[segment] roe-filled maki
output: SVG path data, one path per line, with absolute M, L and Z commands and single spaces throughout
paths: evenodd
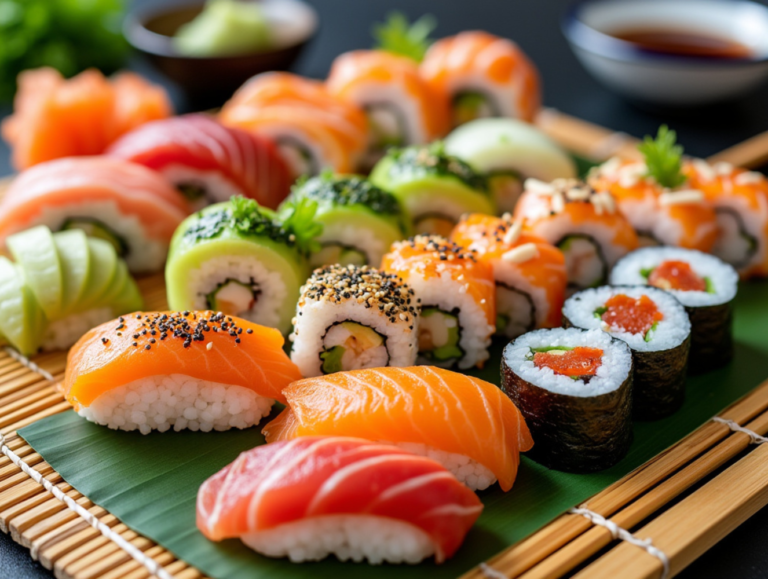
M 596 472 L 613 466 L 626 455 L 632 440 L 632 354 L 627 344 L 599 330 L 583 330 L 572 328 L 539 330 L 522 335 L 504 348 L 502 363 L 502 387 L 524 416 L 536 445 L 527 455 L 551 469 L 579 473 Z
M 573 326 L 584 329 L 600 329 L 627 343 L 633 352 L 634 364 L 633 405 L 635 418 L 650 420 L 669 415 L 679 409 L 685 398 L 685 381 L 690 345 L 691 326 L 684 308 L 673 296 L 662 290 L 645 286 L 605 286 L 580 292 L 567 300 L 563 310 L 566 326 Z

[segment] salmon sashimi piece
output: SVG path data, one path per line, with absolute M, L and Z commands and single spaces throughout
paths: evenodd
M 14 101 L 14 113 L 2 123 L 2 135 L 11 146 L 13 164 L 20 171 L 39 163 L 63 157 L 97 155 L 103 153 L 110 143 L 122 134 L 145 122 L 170 116 L 173 111 L 168 97 L 162 89 L 150 84 L 135 74 L 123 73 L 112 82 L 96 70 L 86 70 L 68 81 L 52 68 L 42 68 L 23 72 L 19 77 L 19 89 Z
M 236 537 L 271 556 L 290 555 L 293 561 L 302 559 L 297 553 L 271 551 L 262 548 L 283 528 L 298 531 L 305 522 L 309 529 L 313 521 L 342 517 L 376 519 L 382 526 L 393 520 L 405 524 L 404 532 L 416 534 L 417 541 L 425 534 L 429 545 L 419 558 L 433 555 L 438 564 L 454 554 L 484 507 L 478 498 L 437 462 L 394 447 L 346 437 L 305 437 L 257 447 L 243 453 L 233 462 L 204 482 L 197 495 L 197 526 L 206 537 L 215 541 Z M 319 558 L 329 553 L 319 553 Z
M 111 390 L 144 378 L 178 374 L 201 380 L 245 387 L 264 397 L 285 402 L 282 390 L 290 383 L 301 378 L 301 374 L 282 349 L 284 341 L 280 332 L 245 320 L 208 311 L 194 312 L 140 312 L 129 314 L 96 327 L 83 336 L 69 351 L 66 374 L 62 386 L 63 394 L 76 410 L 89 406 L 101 395 Z
M 242 130 L 223 126 L 211 117 L 195 114 L 150 122 L 123 136 L 108 149 L 107 154 L 143 165 L 161 173 L 177 186 L 198 185 L 207 189 L 204 194 L 208 201 L 226 201 L 236 193 L 254 199 L 262 206 L 275 209 L 289 193 L 291 184 L 288 168 L 271 142 Z
M 269 443 L 303 436 L 322 435 L 354 436 L 370 440 L 419 445 L 464 457 L 488 469 L 497 480 L 504 491 L 511 489 L 517 473 L 520 452 L 529 450 L 533 443 L 523 417 L 513 403 L 494 385 L 466 375 L 428 366 L 387 368 L 350 371 L 297 381 L 283 391 L 289 407 L 263 429 Z M 480 489 L 484 486 L 470 480 L 470 485 Z

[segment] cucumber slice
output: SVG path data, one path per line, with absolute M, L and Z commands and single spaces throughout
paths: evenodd
M 128 279 L 131 278 L 124 260 L 118 260 L 115 274 L 104 294 L 103 294 L 93 306 L 95 308 L 110 306 L 118 299 L 124 289 Z
M 425 307 L 422 312 L 419 331 L 419 354 L 429 359 L 442 362 L 464 357 L 464 352 L 459 345 L 461 338 L 460 326 L 458 319 L 458 311 L 447 312 L 436 307 Z
M 121 290 L 111 302 L 104 305 L 110 305 L 115 316 L 142 310 L 144 307 L 143 299 L 136 283 L 128 272 L 123 286 Z
M 343 367 L 342 360 L 347 349 L 342 346 L 337 346 L 325 351 L 320 354 L 322 362 L 322 370 L 324 374 L 330 374 L 342 371 Z
M 90 260 L 89 274 L 85 290 L 82 295 L 78 306 L 81 311 L 92 308 L 96 303 L 100 303 L 101 298 L 109 288 L 117 270 L 118 257 L 111 244 L 100 239 L 92 238 L 87 238 Z
M 124 258 L 129 252 L 129 246 L 126 240 L 107 225 L 98 219 L 87 217 L 73 217 L 64 221 L 60 229 L 62 231 L 75 229 L 79 229 L 85 232 L 87 236 L 103 240 L 108 242 L 112 245 L 119 256 Z
M 5 339 L 23 355 L 31 355 L 37 352 L 46 322 L 44 314 L 29 287 L 25 284 L 23 275 L 18 267 L 5 257 L 0 256 L 0 331 Z
M 49 320 L 61 318 L 63 287 L 62 270 L 58 254 L 51 231 L 46 226 L 38 226 L 14 235 L 7 238 L 7 245 L 16 262 L 23 270 L 25 280 Z
M 62 269 L 63 292 L 62 301 L 62 309 L 64 316 L 78 309 L 80 300 L 83 295 L 89 277 L 90 261 L 90 254 L 87 237 L 83 231 L 76 230 L 55 233 L 53 236 Z

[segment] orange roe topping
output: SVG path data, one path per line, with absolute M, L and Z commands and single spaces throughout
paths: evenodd
M 706 291 L 707 287 L 705 280 L 696 274 L 696 273 L 687 262 L 675 260 L 671 260 L 663 262 L 651 272 L 648 278 L 649 284 L 656 287 L 667 290 L 696 291 Z
M 636 299 L 623 294 L 616 294 L 604 303 L 605 309 L 600 318 L 609 325 L 612 329 L 637 334 L 645 334 L 658 322 L 664 319 L 663 315 L 658 309 L 654 301 L 644 294 Z
M 555 374 L 568 376 L 571 377 L 594 376 L 602 363 L 603 350 L 598 348 L 582 347 L 576 347 L 571 350 L 558 350 L 556 349 L 545 352 L 535 352 L 533 360 L 535 366 L 539 368 L 547 367 L 553 370 Z

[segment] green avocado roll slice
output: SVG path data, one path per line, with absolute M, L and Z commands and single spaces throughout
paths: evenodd
M 109 289 L 112 281 L 115 276 L 119 259 L 112 245 L 104 240 L 93 238 L 87 238 L 89 257 L 88 277 L 84 292 L 81 294 L 79 308 L 86 309 L 95 306 Z
M 61 264 L 51 231 L 46 226 L 38 226 L 7 237 L 7 245 L 11 254 L 23 272 L 25 283 L 33 293 L 48 319 L 58 319 L 62 312 L 63 280 Z
M 255 201 L 236 196 L 228 202 L 212 205 L 186 219 L 174 234 L 165 271 L 169 305 L 172 310 L 201 310 L 210 309 L 245 318 L 256 323 L 275 328 L 286 334 L 290 331 L 291 321 L 301 286 L 309 274 L 308 258 L 318 245 L 315 240 L 323 226 L 314 221 L 317 202 L 301 199 L 279 216 L 273 211 L 259 206 Z
M 62 270 L 62 309 L 64 313 L 71 313 L 78 306 L 85 291 L 90 273 L 90 254 L 87 236 L 80 230 L 61 231 L 52 236 L 56 247 Z
M 377 266 L 393 242 L 408 236 L 409 230 L 408 224 L 397 199 L 391 194 L 374 185 L 364 178 L 356 175 L 335 175 L 329 171 L 323 174 L 298 183 L 280 209 L 280 214 L 285 214 L 293 210 L 296 203 L 306 200 L 317 202 L 316 222 L 323 224 L 323 230 L 317 239 L 319 246 L 310 256 L 309 261 L 312 268 L 335 264 L 346 265 L 366 265 Z
M 42 330 L 46 323 L 44 313 L 30 288 L 25 282 L 24 276 L 19 267 L 6 258 L 0 255 L 0 331 L 5 341 L 15 348 L 23 355 L 32 355 L 39 349 Z
M 489 192 L 487 179 L 473 170 L 467 163 L 446 153 L 441 142 L 427 146 L 418 146 L 392 150 L 374 167 L 370 179 L 373 184 L 393 194 L 408 215 L 415 233 L 437 234 L 447 237 L 463 213 L 494 214 L 497 210 Z

